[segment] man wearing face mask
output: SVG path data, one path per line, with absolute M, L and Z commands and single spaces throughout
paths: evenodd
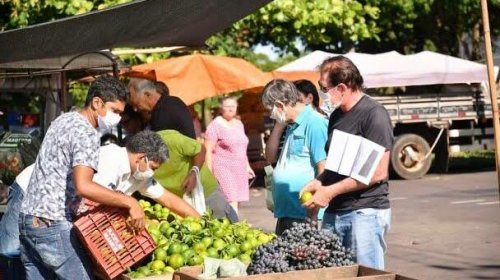
M 161 204 L 181 216 L 201 217 L 196 210 L 179 197 L 165 189 L 152 179 L 154 171 L 169 158 L 167 148 L 159 135 L 150 131 L 143 131 L 130 137 L 125 148 L 111 143 L 99 149 L 99 157 L 98 172 L 93 176 L 93 181 L 110 189 L 130 195 L 137 191 Z M 13 256 L 19 255 L 19 232 L 17 223 L 19 215 L 19 209 L 23 200 L 23 194 L 27 189 L 34 166 L 34 163 L 23 170 L 18 176 L 15 183 L 21 193 L 17 199 L 10 199 L 5 216 L 10 218 L 0 220 L 0 255 Z M 85 205 L 80 208 L 85 211 Z
M 352 61 L 342 56 L 337 56 L 326 60 L 320 65 L 320 79 L 319 84 L 322 91 L 328 93 L 333 107 L 337 109 L 330 116 L 328 129 L 329 143 L 335 129 L 365 138 L 385 147 L 385 152 L 369 184 L 365 185 L 353 179 L 328 170 L 306 185 L 304 191 L 309 191 L 314 194 L 311 200 L 303 204 L 310 209 L 316 209 L 320 207 L 327 207 L 323 222 L 323 228 L 334 231 L 342 240 L 344 246 L 353 250 L 357 259 L 357 263 L 379 269 L 384 269 L 384 254 L 386 247 L 384 238 L 389 228 L 391 211 L 388 196 L 388 169 L 391 149 L 394 141 L 392 124 L 388 113 L 384 107 L 373 99 L 363 93 L 363 79 L 359 71 Z M 326 149 L 330 148 L 328 142 Z
M 144 213 L 135 199 L 108 189 L 92 181 L 98 166 L 98 155 L 100 138 L 99 131 L 108 131 L 120 121 L 119 115 L 123 110 L 129 96 L 126 86 L 116 78 L 108 76 L 101 76 L 93 82 L 89 89 L 84 108 L 78 111 L 63 114 L 53 121 L 46 134 L 38 154 L 20 211 L 19 222 L 21 253 L 26 273 L 28 279 L 60 278 L 67 279 L 79 275 L 80 279 L 93 279 L 86 255 L 78 241 L 72 223 L 82 198 L 106 205 L 125 208 L 129 210 L 132 225 L 137 228 L 144 227 Z
M 285 144 L 279 155 L 278 161 L 274 170 L 272 182 L 274 205 L 274 214 L 277 219 L 276 232 L 279 236 L 285 230 L 291 227 L 293 222 L 305 222 L 307 216 L 316 220 L 318 213 L 316 209 L 307 213 L 306 209 L 300 204 L 299 193 L 304 185 L 323 171 L 326 157 L 324 148 L 327 138 L 327 123 L 324 117 L 302 102 L 301 95 L 292 83 L 284 80 L 277 79 L 272 81 L 265 86 L 262 97 L 263 105 L 271 111 L 271 119 L 277 120 L 266 146 L 266 158 L 271 162 L 275 162 L 280 138 L 286 128 Z

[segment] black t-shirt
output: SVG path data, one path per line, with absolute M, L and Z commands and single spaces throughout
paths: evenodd
M 162 96 L 158 101 L 152 111 L 150 125 L 151 123 L 151 130 L 156 131 L 166 130 L 168 129 L 175 130 L 186 136 L 196 139 L 196 136 L 191 114 L 183 101 L 177 97 L 173 96 Z
M 394 140 L 392 123 L 386 109 L 371 97 L 364 95 L 354 107 L 346 113 L 339 109 L 335 110 L 331 115 L 329 120 L 328 133 L 329 137 L 325 148 L 328 153 L 333 130 L 337 129 L 344 132 L 360 136 L 372 141 L 384 147 L 389 150 L 392 149 Z M 327 212 L 337 210 L 351 210 L 365 208 L 369 208 L 386 209 L 390 207 L 388 196 L 388 182 L 384 181 L 362 190 L 343 194 L 336 197 L 330 202 Z M 347 177 L 325 169 L 321 179 L 323 185 L 330 185 L 339 181 Z

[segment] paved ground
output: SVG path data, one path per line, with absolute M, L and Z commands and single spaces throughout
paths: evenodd
M 423 179 L 412 181 L 392 180 L 390 185 L 393 214 L 392 228 L 388 238 L 387 270 L 420 279 L 500 279 L 500 206 L 498 200 L 498 189 L 495 172 L 478 172 L 472 173 L 445 175 L 429 175 Z M 271 232 L 274 228 L 275 220 L 266 208 L 262 189 L 252 189 L 251 200 L 241 206 L 241 216 L 255 226 Z

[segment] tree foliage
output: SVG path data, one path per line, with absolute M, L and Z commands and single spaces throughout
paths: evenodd
M 223 32 L 215 36 L 217 42 L 225 42 L 231 47 L 248 48 L 256 44 L 272 44 L 280 49 L 282 53 L 292 53 L 298 56 L 300 44 L 310 49 L 324 49 L 334 51 L 346 51 L 354 47 L 357 42 L 370 38 L 377 39 L 378 28 L 375 24 L 379 14 L 379 9 L 369 4 L 363 4 L 359 1 L 351 0 L 318 0 L 314 1 L 302 0 L 276 0 L 263 7 L 253 14 L 248 16 Z M 218 49 L 225 48 L 224 44 L 216 46 Z M 225 51 L 231 53 L 230 49 Z
M 481 42 L 482 26 L 480 1 L 474 0 L 365 0 L 364 2 L 380 8 L 380 16 L 376 23 L 380 30 L 378 36 L 380 40 L 368 39 L 359 43 L 359 51 L 372 52 L 380 52 L 394 50 L 404 53 L 412 53 L 424 50 L 431 50 L 447 54 L 463 57 L 474 60 L 480 59 L 482 46 Z M 488 4 L 492 37 L 500 34 L 500 0 L 490 0 Z
M 300 0 L 275 0 L 255 13 L 245 18 L 209 40 L 216 49 L 225 53 L 238 56 L 247 49 L 256 44 L 273 44 L 283 54 L 291 52 L 298 56 L 301 45 L 307 50 L 324 50 L 342 53 L 352 50 L 363 52 L 374 53 L 394 50 L 404 53 L 412 53 L 424 50 L 431 50 L 475 60 L 481 58 L 481 14 L 480 1 L 474 0 L 318 0 L 314 1 Z M 500 0 L 489 0 L 490 24 L 492 35 L 498 35 L 500 31 Z
M 85 13 L 91 11 L 106 8 L 115 5 L 132 1 L 130 0 L 97 0 L 93 1 L 85 0 L 0 0 L 0 30 L 12 29 L 49 21 L 66 17 Z

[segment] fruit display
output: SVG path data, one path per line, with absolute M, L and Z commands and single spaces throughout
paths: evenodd
M 273 240 L 276 236 L 253 228 L 245 222 L 232 223 L 227 219 L 215 219 L 210 213 L 198 218 L 189 217 L 183 218 L 158 204 L 152 205 L 149 201 L 140 200 L 139 202 L 146 215 L 146 226 L 149 233 L 158 246 L 146 264 L 128 272 L 128 276 L 134 278 L 171 273 L 183 266 L 193 266 L 203 264 L 205 257 L 224 259 L 237 258 L 248 265 L 256 248 Z
M 317 223 L 313 221 L 305 223 L 293 223 L 292 228 L 285 230 L 282 235 L 268 243 L 258 247 L 252 257 L 252 261 L 247 270 L 248 274 L 262 274 L 276 272 L 285 272 L 295 270 L 318 269 L 316 268 L 350 265 L 354 264 L 350 250 L 342 246 L 338 236 L 330 231 L 317 229 Z

